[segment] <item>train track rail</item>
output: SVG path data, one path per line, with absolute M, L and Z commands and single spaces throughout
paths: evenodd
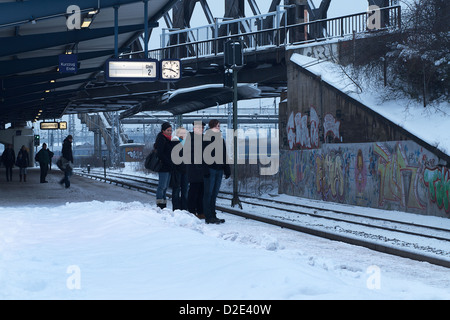
M 347 210 L 327 209 L 322 205 L 291 203 L 273 199 L 265 199 L 248 195 L 241 196 L 241 202 L 245 209 L 230 208 L 231 198 L 231 192 L 220 192 L 218 199 L 216 209 L 223 212 L 297 231 L 332 240 L 339 241 L 368 248 L 376 251 L 450 268 L 450 230 L 433 225 L 419 224 L 382 217 L 358 213 L 353 206 Z M 108 172 L 105 179 L 104 173 L 99 171 L 93 171 L 89 174 L 76 170 L 76 174 L 148 193 L 156 193 L 157 179 L 134 175 L 127 175 Z

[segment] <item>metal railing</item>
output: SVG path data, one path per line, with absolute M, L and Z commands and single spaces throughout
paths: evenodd
M 197 58 L 223 54 L 224 43 L 232 38 L 242 40 L 245 46 L 245 51 L 254 51 L 269 47 L 276 47 L 306 43 L 350 36 L 383 30 L 396 29 L 401 27 L 401 6 L 393 6 L 380 9 L 381 27 L 374 29 L 367 24 L 372 14 L 366 12 L 328 19 L 319 20 L 291 25 L 287 25 L 287 12 L 280 6 L 276 12 L 245 18 L 219 21 L 219 19 L 213 24 L 195 28 L 176 30 L 163 30 L 161 37 L 161 48 L 149 51 L 149 57 L 158 60 L 166 58 L 176 58 L 180 59 Z

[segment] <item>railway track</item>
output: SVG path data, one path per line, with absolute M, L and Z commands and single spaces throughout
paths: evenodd
M 388 218 L 358 213 L 356 207 L 350 207 L 346 210 L 328 209 L 319 203 L 313 204 L 290 203 L 273 199 L 264 199 L 252 196 L 241 196 L 241 202 L 244 206 L 243 210 L 229 207 L 232 196 L 230 192 L 220 192 L 216 209 L 223 212 L 297 231 L 328 239 L 365 247 L 376 251 L 450 268 L 450 230 L 436 226 L 415 224 L 407 221 L 401 221 Z M 76 170 L 76 174 L 148 193 L 156 193 L 157 179 L 134 175 L 127 175 L 108 172 L 106 178 L 103 172 L 93 171 L 89 174 Z

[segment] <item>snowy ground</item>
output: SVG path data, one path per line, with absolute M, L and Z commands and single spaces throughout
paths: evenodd
M 223 214 L 227 222 L 222 225 L 208 225 L 185 212 L 156 209 L 152 196 L 75 177 L 70 191 L 61 189 L 57 183 L 58 175 L 51 175 L 49 184 L 41 188 L 49 188 L 52 199 L 45 204 L 23 205 L 20 198 L 10 199 L 7 206 L 0 206 L 0 299 L 192 299 L 196 300 L 265 299 L 285 300 L 302 299 L 450 299 L 450 284 L 449 269 L 378 253 L 362 248 L 318 238 Z M 103 201 L 81 200 L 91 192 Z M 57 200 L 67 196 L 72 201 L 62 202 Z M 107 201 L 108 197 L 117 201 Z

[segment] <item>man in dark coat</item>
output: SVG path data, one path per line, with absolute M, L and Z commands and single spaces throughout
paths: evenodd
M 231 174 L 230 166 L 227 161 L 227 155 L 225 142 L 220 131 L 220 123 L 216 118 L 209 121 L 209 129 L 205 134 L 205 140 L 203 152 L 204 172 L 204 190 L 203 205 L 206 223 L 220 224 L 226 221 L 223 219 L 218 219 L 216 215 L 216 201 L 220 188 L 223 176 L 225 175 L 225 179 L 229 178 Z
M 7 182 L 13 181 L 12 180 L 12 169 L 15 163 L 16 159 L 14 150 L 12 144 L 8 144 L 6 149 L 5 150 L 2 155 L 2 161 L 6 169 L 6 176 Z
M 46 143 L 44 143 L 41 150 L 36 154 L 35 159 L 39 163 L 40 167 L 40 183 L 48 183 L 48 181 L 46 181 L 46 177 L 48 172 L 49 165 L 51 160 L 51 154 L 47 147 Z
M 62 150 L 62 166 L 64 169 L 64 178 L 59 182 L 61 185 L 64 184 L 66 189 L 70 187 L 70 177 L 72 174 L 73 163 L 72 144 L 73 139 L 72 135 L 70 135 L 64 140 Z
M 201 122 L 194 122 L 194 128 L 192 133 L 190 133 L 190 150 L 191 159 L 190 164 L 186 165 L 186 167 L 189 185 L 188 198 L 188 211 L 201 219 L 205 219 L 203 208 L 203 196 L 204 192 L 203 169 L 202 159 L 203 145 L 203 134 L 205 123 Z M 199 146 L 195 147 L 197 143 Z

